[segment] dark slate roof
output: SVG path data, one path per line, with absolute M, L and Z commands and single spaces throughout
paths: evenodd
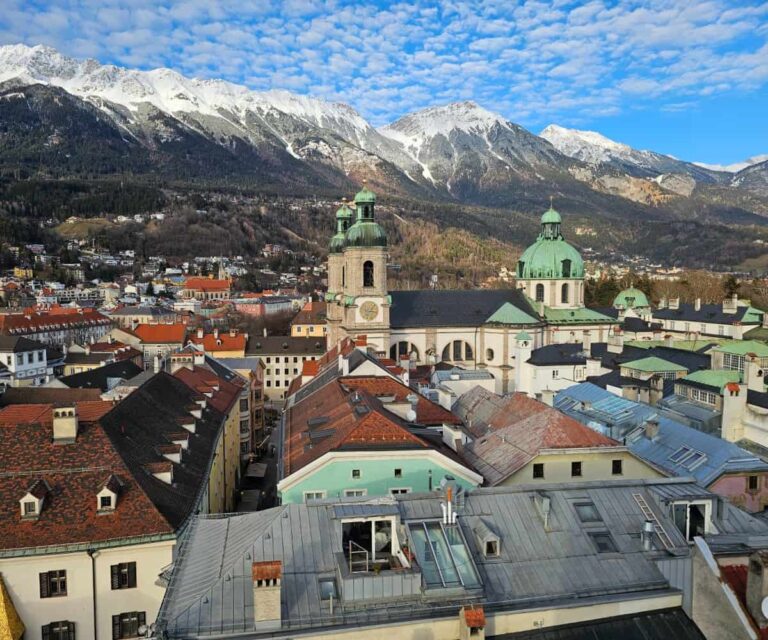
M 566 625 L 516 633 L 488 636 L 497 640 L 614 640 L 621 638 L 644 640 L 667 640 L 671 638 L 678 640 L 701 640 L 705 637 L 695 624 L 679 607 L 675 609 L 660 610 L 625 616 L 605 619 L 570 625 Z
M 650 322 L 637 317 L 625 317 L 622 322 L 621 326 L 622 330 L 629 332 L 647 332 L 656 330 L 661 331 L 663 326 L 661 322 Z
M 109 390 L 109 379 L 123 379 L 128 380 L 141 373 L 143 369 L 128 359 L 107 364 L 88 371 L 66 376 L 60 379 L 64 384 L 71 388 L 80 388 L 99 389 L 103 392 Z
M 148 496 L 174 528 L 180 527 L 193 512 L 207 480 L 224 416 L 209 404 L 196 422 L 195 433 L 189 434 L 188 449 L 183 452 L 183 464 L 173 464 L 173 484 L 168 484 L 144 470 L 148 466 L 166 459 L 156 451 L 156 446 L 171 443 L 175 434 L 186 432 L 178 420 L 191 418 L 188 408 L 199 398 L 205 398 L 182 381 L 167 373 L 161 371 L 131 394 L 101 419 L 101 424 Z
M 20 336 L 12 336 L 0 335 L 0 352 L 9 352 L 18 353 L 43 349 L 46 347 L 43 343 Z
M 65 365 L 90 364 L 98 364 L 102 362 L 114 358 L 112 354 L 100 352 L 101 353 L 86 353 L 68 352 L 64 361 Z
M 528 361 L 531 364 L 538 366 L 561 365 L 570 364 L 577 365 L 586 363 L 586 356 L 581 343 L 563 343 L 549 345 L 533 350 Z M 590 349 L 590 353 L 594 358 L 602 357 L 606 351 L 606 343 L 594 343 Z
M 313 355 L 323 355 L 326 351 L 326 339 L 314 337 L 310 338 L 283 336 L 253 336 L 249 338 L 246 350 L 246 356 L 273 355 L 300 355 L 304 354 Z
M 97 389 L 80 389 L 29 386 L 25 387 L 10 387 L 0 397 L 0 407 L 22 404 L 53 404 L 86 401 L 96 401 L 100 399 L 101 392 Z
M 516 289 L 499 289 L 497 290 L 430 290 L 396 291 L 391 292 L 390 324 L 392 328 L 421 327 L 456 327 L 479 326 L 485 323 L 487 319 L 505 303 L 509 303 L 535 318 L 539 317 L 522 292 Z
M 699 310 L 696 310 L 694 305 L 689 303 L 680 303 L 678 309 L 672 309 L 668 308 L 658 309 L 653 312 L 653 319 L 676 320 L 722 324 L 730 325 L 739 322 L 750 324 L 759 324 L 759 321 L 748 318 L 744 321 L 744 316 L 750 312 L 754 311 L 751 307 L 745 306 L 739 306 L 735 313 L 723 313 L 722 304 L 702 304 Z

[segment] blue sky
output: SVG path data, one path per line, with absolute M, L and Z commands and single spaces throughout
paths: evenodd
M 550 123 L 595 130 L 636 147 L 656 150 L 689 160 L 726 164 L 768 151 L 768 5 L 764 0 L 594 0 L 586 2 L 430 1 L 361 3 L 336 0 L 185 0 L 179 3 L 162 0 L 4 0 L 0 18 L 0 43 L 48 44 L 69 55 L 145 69 L 167 66 L 187 75 L 225 78 L 257 89 L 282 88 L 349 103 L 376 125 L 385 124 L 412 110 L 469 98 L 536 132 Z

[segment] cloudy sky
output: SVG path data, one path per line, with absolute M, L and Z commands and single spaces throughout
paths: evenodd
M 192 0 L 177 2 L 162 0 L 4 0 L 0 18 L 0 43 L 48 44 L 69 55 L 145 69 L 167 66 L 187 75 L 225 78 L 257 89 L 282 88 L 349 103 L 376 125 L 387 123 L 408 112 L 431 105 L 471 99 L 536 132 L 550 123 L 597 130 L 614 139 L 695 161 L 731 163 L 768 150 L 768 3 L 763 0 L 611 0 L 533 2 L 508 0 L 387 3 L 337 0 Z

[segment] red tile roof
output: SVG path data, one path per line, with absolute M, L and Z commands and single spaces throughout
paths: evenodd
M 254 562 L 252 565 L 252 578 L 254 581 L 259 580 L 277 580 L 281 578 L 282 570 L 282 561 L 265 561 L 263 562 Z
M 337 380 L 333 380 L 301 402 L 296 403 L 286 411 L 286 421 L 284 455 L 286 475 L 290 475 L 330 451 L 342 448 L 364 449 L 369 448 L 379 449 L 383 445 L 408 449 L 429 447 L 425 441 L 411 433 L 397 417 L 382 409 L 380 403 L 364 391 L 352 393 L 351 389 L 345 387 Z M 319 425 L 315 420 L 325 418 Z
M 5 408 L 0 429 L 0 467 L 4 471 L 0 478 L 0 548 L 9 549 L 54 545 L 101 542 L 106 540 L 172 532 L 172 528 L 138 484 L 98 421 L 91 420 L 100 413 L 79 405 L 80 425 L 77 440 L 69 445 L 52 443 L 50 423 L 36 424 L 42 408 L 50 418 L 50 408 L 37 405 L 19 413 L 18 406 Z M 37 481 L 45 481 L 51 489 L 45 496 L 41 515 L 35 520 L 22 520 L 18 502 Z M 98 513 L 96 495 L 112 475 L 122 482 L 115 511 L 107 514 Z M 9 409 L 14 410 L 22 420 L 14 424 Z
M 500 397 L 479 387 L 472 391 L 472 409 L 462 416 L 471 424 L 475 440 L 466 447 L 465 456 L 485 478 L 487 483 L 493 486 L 505 480 L 535 458 L 542 450 L 566 448 L 592 448 L 621 446 L 618 442 L 603 435 L 550 407 L 519 392 L 507 397 Z
M 53 404 L 13 404 L 0 410 L 0 427 L 30 424 L 38 424 L 51 426 Z M 75 402 L 79 421 L 88 422 L 98 420 L 114 406 L 113 402 L 99 401 L 83 401 Z
M 327 303 L 323 301 L 310 301 L 304 305 L 302 309 L 290 322 L 291 326 L 302 325 L 310 325 L 325 324 L 327 311 Z
M 185 290 L 214 291 L 230 291 L 230 284 L 229 280 L 220 280 L 201 277 L 192 277 L 186 279 L 185 286 Z
M 316 376 L 320 368 L 320 362 L 317 360 L 304 360 L 302 368 L 302 376 Z
M 370 377 L 358 377 L 351 376 L 340 379 L 348 388 L 364 390 L 375 397 L 393 397 L 395 402 L 406 402 L 409 395 L 417 396 L 416 420 L 420 425 L 435 426 L 445 424 L 461 424 L 461 420 L 449 411 L 419 394 L 400 382 L 386 376 Z M 386 410 L 386 402 L 383 406 Z
M 52 308 L 45 310 L 27 310 L 23 313 L 0 314 L 0 333 L 7 334 L 26 334 L 49 330 L 55 325 L 65 328 L 70 327 L 85 326 L 110 325 L 111 321 L 108 317 L 93 309 L 84 309 L 80 308 L 72 309 Z
M 204 334 L 203 338 L 199 338 L 196 333 L 191 335 L 187 341 L 194 344 L 203 346 L 204 350 L 209 353 L 213 353 L 223 351 L 238 351 L 245 352 L 247 340 L 246 335 L 241 333 L 237 333 L 233 336 L 228 332 L 222 332 L 218 334 L 218 338 L 212 333 Z
M 734 592 L 738 599 L 746 615 L 750 620 L 760 640 L 768 640 L 768 629 L 759 629 L 753 619 L 746 606 L 746 598 L 748 567 L 745 563 L 744 565 L 728 565 L 720 566 L 721 575 Z
M 140 338 L 141 342 L 145 344 L 176 344 L 183 345 L 186 334 L 187 328 L 185 324 L 176 323 L 174 324 L 139 324 L 133 329 L 133 333 Z

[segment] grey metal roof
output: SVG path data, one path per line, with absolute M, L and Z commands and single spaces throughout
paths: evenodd
M 492 374 L 485 370 L 480 369 L 476 370 L 472 370 L 462 369 L 458 367 L 452 367 L 454 368 L 443 370 L 436 370 L 433 375 L 434 379 L 439 383 L 451 380 L 453 376 L 458 376 L 460 380 L 490 380 L 494 379 Z
M 558 392 L 554 406 L 567 414 L 603 432 L 611 426 L 614 415 L 625 424 L 638 428 L 631 432 L 626 432 L 626 444 L 632 453 L 670 474 L 677 476 L 693 477 L 704 486 L 708 486 L 725 473 L 742 472 L 768 472 L 768 464 L 753 454 L 730 442 L 697 430 L 658 414 L 652 407 L 618 397 L 605 390 L 586 382 Z M 642 426 L 645 421 L 654 417 L 659 421 L 659 431 L 657 437 L 650 439 L 645 437 Z M 677 453 L 687 456 L 676 460 Z
M 458 509 L 458 524 L 482 583 L 481 591 L 431 590 L 427 599 L 421 591 L 407 592 L 408 583 L 421 572 L 395 571 L 358 575 L 370 591 L 355 591 L 355 601 L 336 600 L 332 618 L 327 601 L 320 600 L 319 578 L 345 575 L 337 557 L 342 549 L 342 523 L 337 514 L 360 509 L 364 504 L 342 504 L 329 501 L 288 505 L 260 512 L 195 518 L 183 536 L 175 569 L 157 622 L 170 638 L 195 638 L 213 634 L 259 636 L 253 629 L 252 562 L 280 560 L 282 564 L 282 631 L 291 634 L 313 628 L 345 628 L 426 617 L 455 616 L 460 605 L 477 600 L 494 611 L 581 602 L 586 598 L 610 599 L 618 594 L 654 595 L 670 588 L 656 563 L 662 558 L 673 558 L 665 551 L 643 551 L 638 534 L 646 518 L 633 496 L 640 493 L 656 513 L 672 541 L 674 555 L 683 560 L 689 557 L 689 548 L 671 520 L 661 495 L 672 487 L 679 493 L 700 496 L 702 489 L 690 481 L 675 479 L 479 489 L 465 495 Z M 410 527 L 441 516 L 440 496 L 433 494 L 411 494 L 377 502 L 373 510 L 400 514 L 400 536 L 409 536 Z M 733 530 L 768 535 L 768 526 L 745 514 L 733 515 L 738 510 L 707 491 L 706 496 L 720 505 L 715 512 L 718 530 Z M 486 558 L 473 532 L 486 527 L 500 537 L 500 556 Z M 573 503 L 592 501 L 603 523 L 581 523 Z M 614 553 L 599 553 L 589 534 L 594 531 L 608 531 L 618 550 Z M 543 490 L 551 500 L 551 511 L 546 529 L 534 497 Z

